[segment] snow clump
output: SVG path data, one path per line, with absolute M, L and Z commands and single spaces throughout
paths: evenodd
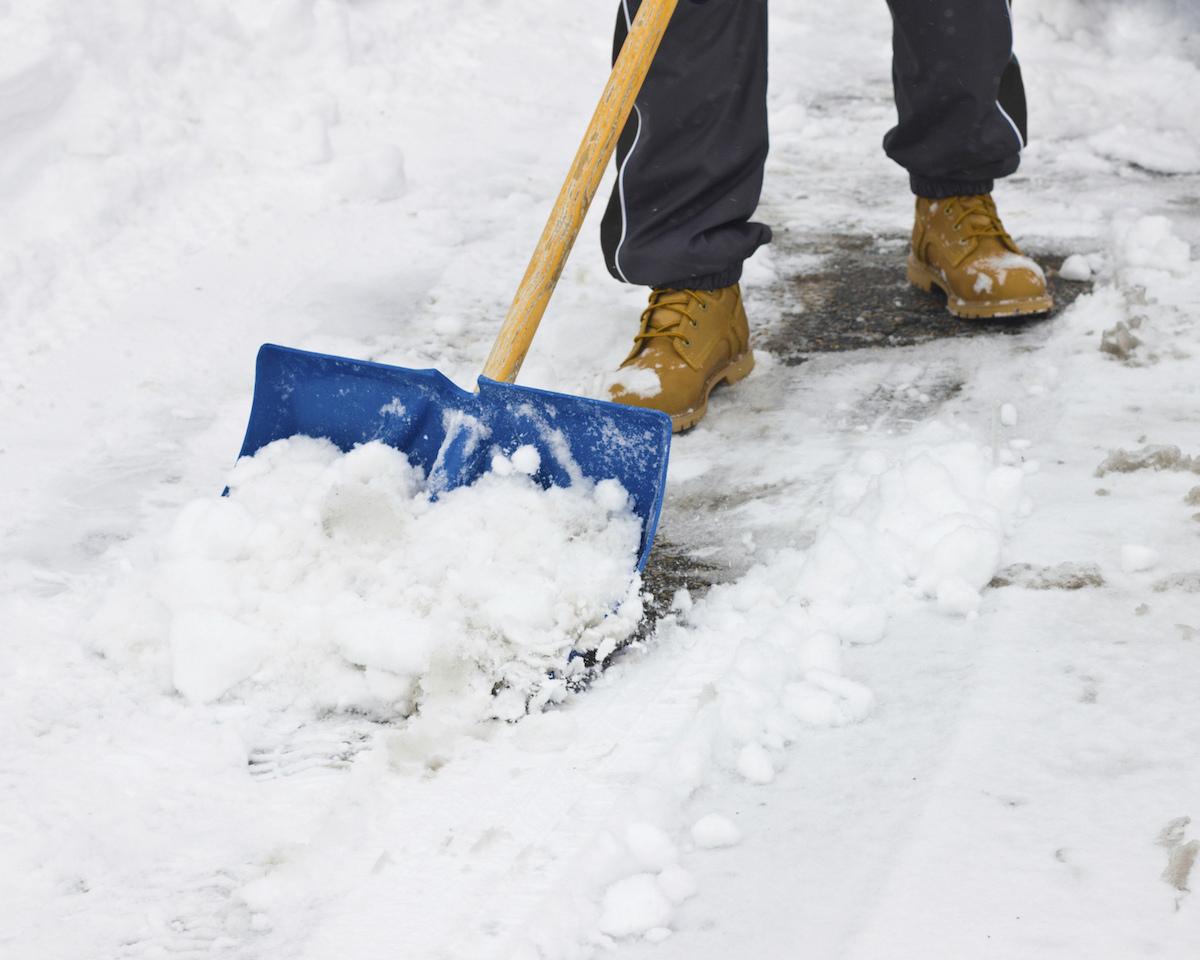
M 1121 217 L 1114 221 L 1115 243 L 1118 257 L 1124 268 L 1133 270 L 1144 269 L 1162 270 L 1177 274 L 1184 274 L 1190 267 L 1191 253 L 1189 244 L 1175 235 L 1171 221 L 1166 216 Z
M 1065 280 L 1076 282 L 1085 282 L 1092 279 L 1093 272 L 1087 257 L 1080 254 L 1071 254 L 1064 261 L 1059 270 L 1059 275 Z
M 327 441 L 300 436 L 274 442 L 235 466 L 229 479 L 230 497 L 200 499 L 186 506 L 144 574 L 113 596 L 97 618 L 94 644 L 116 660 L 146 659 L 189 701 L 243 700 L 281 709 L 296 705 L 320 712 L 352 711 L 382 718 L 403 716 L 440 699 L 485 715 L 519 717 L 532 695 L 560 697 L 562 681 L 547 678 L 565 671 L 572 650 L 610 649 L 633 629 L 642 614 L 635 569 L 642 527 L 617 481 L 544 489 L 529 477 L 539 468 L 533 447 L 494 455 L 496 469 L 475 483 L 429 499 L 422 473 L 395 449 L 374 441 L 344 454 Z
M 774 765 L 769 754 L 761 744 L 752 741 L 744 746 L 738 756 L 737 765 L 738 772 L 747 780 L 753 783 L 764 785 L 771 783 L 775 777 L 775 770 Z
M 1032 508 L 1023 493 L 1024 471 L 997 462 L 992 450 L 953 426 L 932 424 L 915 433 L 901 457 L 891 460 L 877 451 L 864 451 L 834 478 L 829 513 L 808 549 L 781 549 L 770 563 L 754 567 L 735 583 L 716 585 L 690 612 L 684 629 L 695 643 L 715 642 L 731 634 L 738 638 L 736 652 L 678 752 L 672 772 L 676 792 L 687 797 L 705 781 L 712 760 L 750 783 L 768 784 L 776 777 L 787 745 L 799 739 L 807 728 L 830 728 L 864 722 L 875 709 L 875 694 L 866 686 L 842 674 L 845 650 L 882 641 L 893 618 L 927 603 L 949 617 L 976 618 L 982 604 L 982 591 L 998 571 L 1008 527 Z
M 621 880 L 611 885 L 604 894 L 599 929 L 604 933 L 617 939 L 667 929 L 673 917 L 673 903 L 660 886 L 654 874 L 640 873 Z
M 698 848 L 705 849 L 715 849 L 734 846 L 740 843 L 742 838 L 741 832 L 733 822 L 718 814 L 709 814 L 696 821 L 691 830 L 692 838 Z
M 657 871 L 664 870 L 678 861 L 678 851 L 669 836 L 660 828 L 650 823 L 635 821 L 626 828 L 625 839 L 627 847 L 643 869 Z

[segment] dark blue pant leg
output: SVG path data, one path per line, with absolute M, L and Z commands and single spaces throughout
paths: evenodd
M 886 153 L 909 172 L 913 193 L 934 198 L 991 191 L 994 179 L 1016 171 L 1027 138 L 1025 97 L 1019 65 L 1013 51 L 1011 8 L 1007 0 L 887 0 L 893 16 L 893 76 L 899 123 L 883 138 Z
M 602 222 L 601 238 L 608 269 L 618 279 L 639 285 L 715 289 L 738 281 L 744 260 L 771 237 L 766 225 L 750 221 L 759 201 L 768 146 L 766 102 L 767 80 L 767 0 L 681 0 L 617 150 L 618 180 Z M 638 7 L 638 0 L 621 0 L 614 48 L 618 52 Z

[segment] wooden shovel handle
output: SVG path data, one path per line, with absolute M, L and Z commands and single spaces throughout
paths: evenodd
M 483 376 L 502 382 L 514 382 L 550 300 L 621 133 L 679 0 L 644 0 L 633 23 L 526 272 L 483 369 Z

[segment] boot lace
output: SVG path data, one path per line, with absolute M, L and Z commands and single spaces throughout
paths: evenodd
M 642 312 L 639 332 L 634 339 L 639 346 L 650 339 L 665 338 L 681 341 L 686 346 L 690 345 L 686 326 L 697 327 L 699 322 L 691 310 L 707 310 L 708 306 L 695 291 L 686 290 L 656 289 L 652 291 L 648 307 Z
M 955 197 L 945 203 L 945 212 L 948 217 L 953 217 L 953 229 L 963 234 L 960 243 L 965 245 L 970 239 L 978 237 L 997 237 L 1007 246 L 1012 247 L 1016 245 L 1002 223 L 993 200 L 989 195 L 975 195 Z

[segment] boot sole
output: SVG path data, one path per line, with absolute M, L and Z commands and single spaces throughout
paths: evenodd
M 983 303 L 972 303 L 956 296 L 938 276 L 910 254 L 907 261 L 907 278 L 911 284 L 930 294 L 936 286 L 945 295 L 947 310 L 955 317 L 961 319 L 1000 319 L 1032 316 L 1049 313 L 1053 308 L 1053 298 L 1048 294 L 1041 297 Z
M 755 359 L 751 350 L 734 359 L 725 367 L 712 376 L 706 384 L 702 404 L 684 413 L 671 415 L 673 432 L 678 433 L 688 430 L 697 425 L 706 415 L 710 393 L 721 383 L 731 385 L 737 383 L 749 375 L 755 367 Z

